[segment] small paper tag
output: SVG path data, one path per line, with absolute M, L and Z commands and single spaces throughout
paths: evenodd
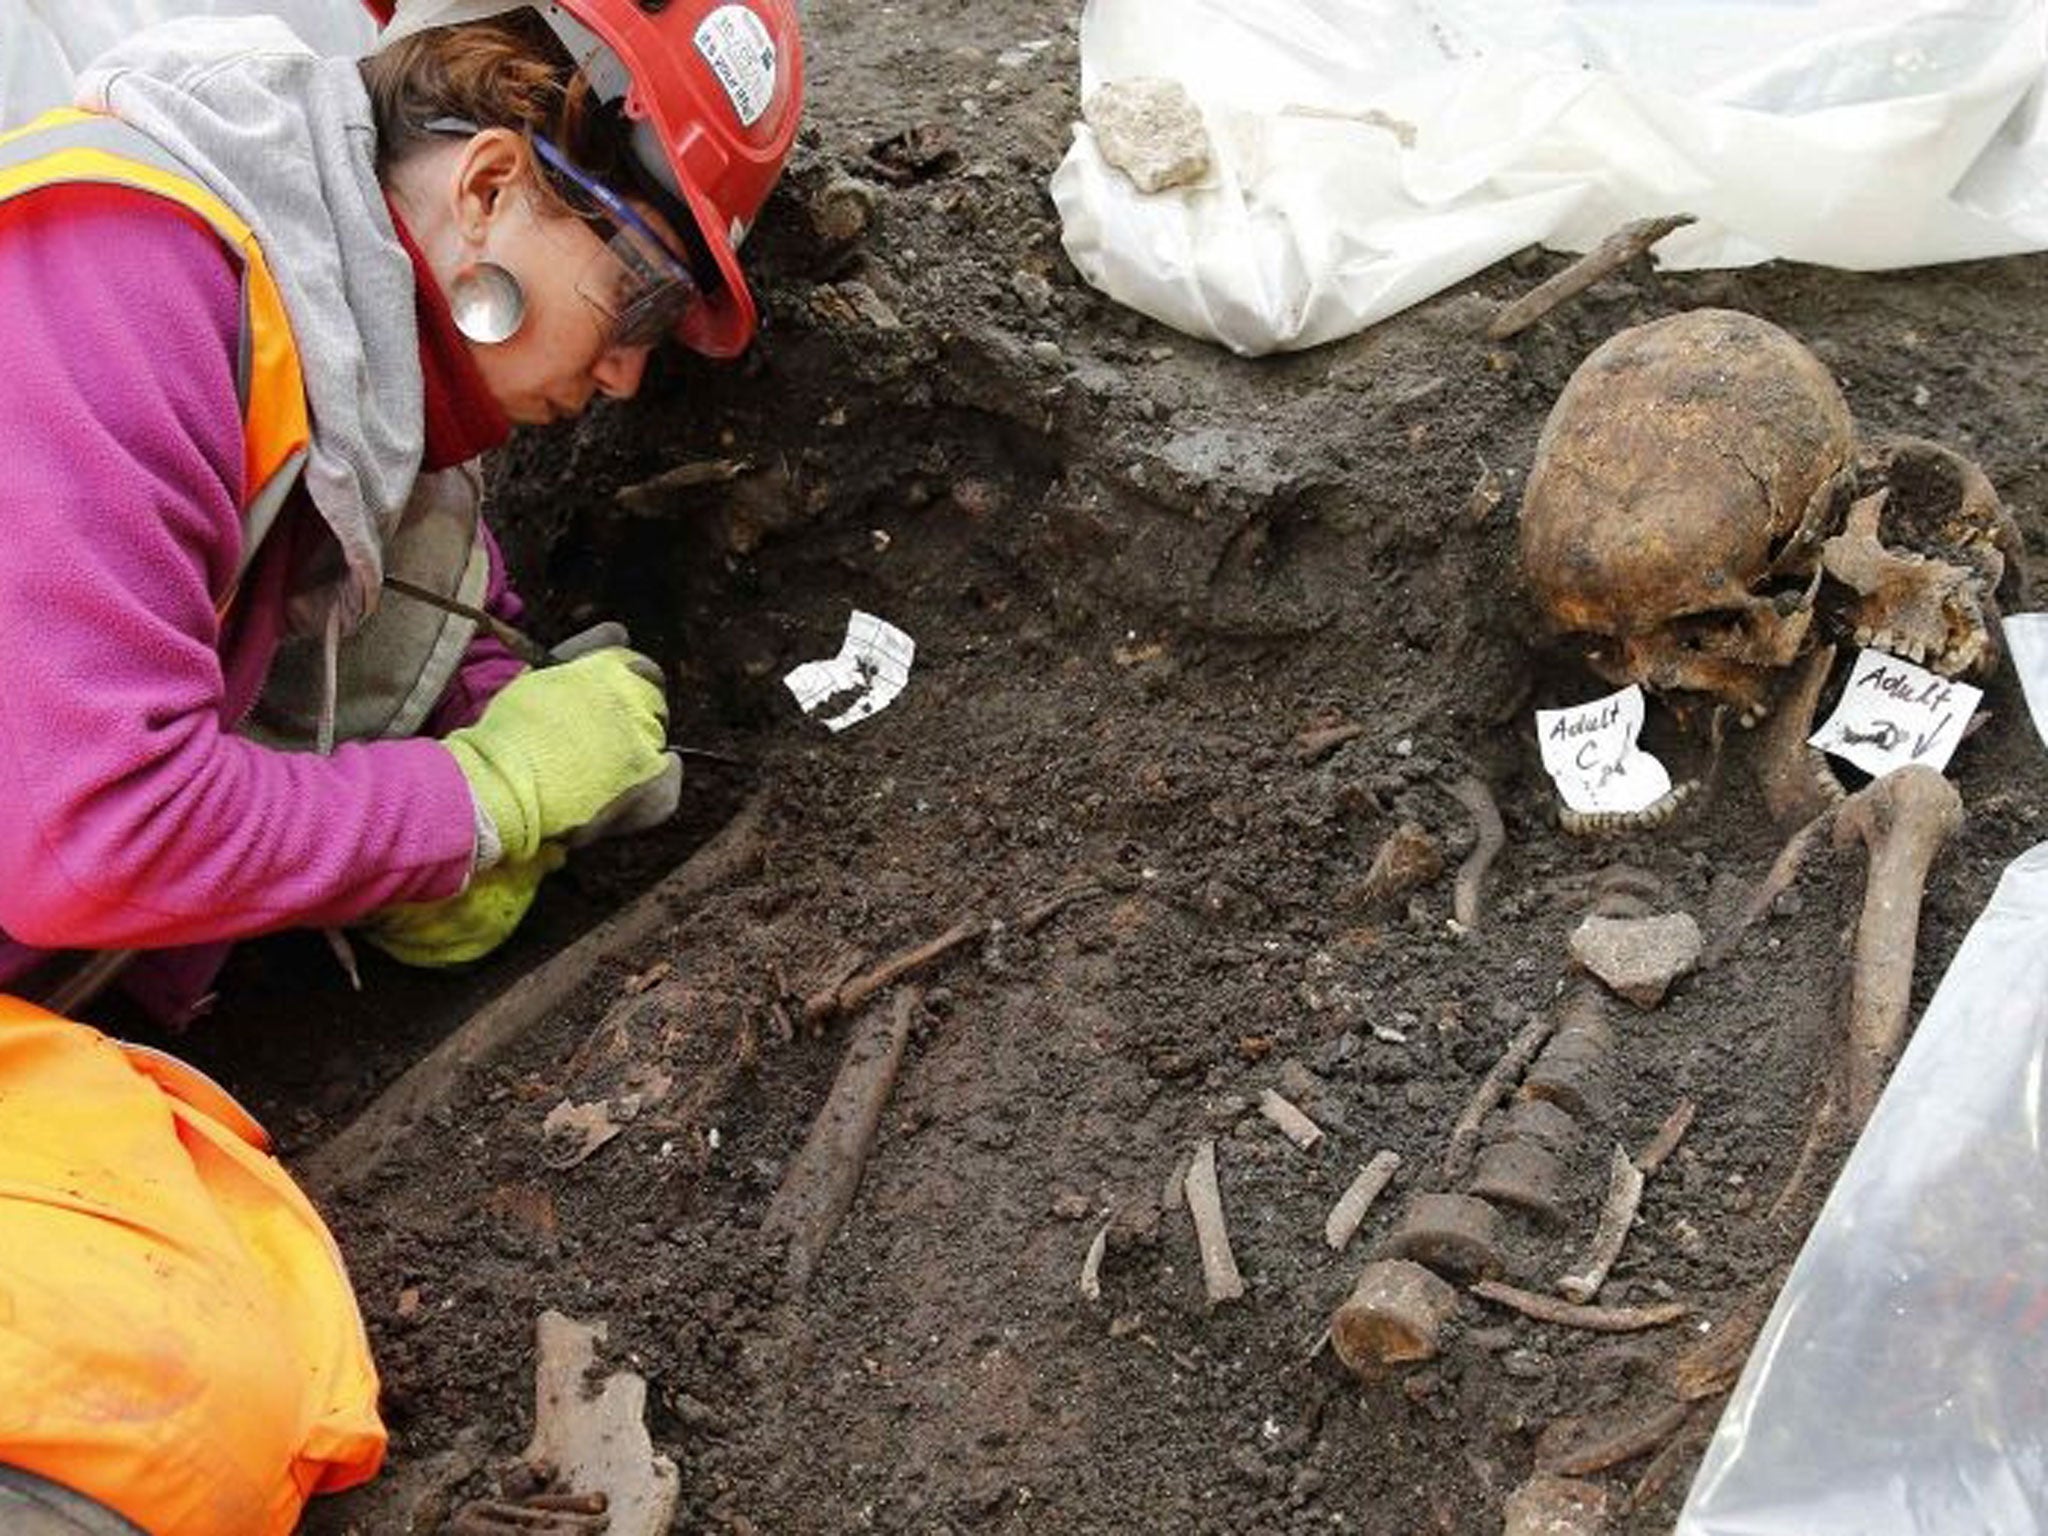
M 1980 700 L 1983 691 L 1882 652 L 1866 649 L 1859 653 L 1844 693 L 1828 720 L 1809 738 L 1809 744 L 1844 760 L 1876 778 L 1913 762 L 1944 770 Z
M 812 714 L 828 702 L 840 707 L 823 721 L 835 734 L 881 710 L 894 700 L 907 684 L 915 654 L 915 642 L 908 634 L 875 616 L 856 610 L 851 616 L 845 641 L 835 658 L 804 663 L 787 674 L 784 681 L 805 714 Z
M 1543 761 L 1568 809 L 1583 813 L 1629 813 L 1649 809 L 1671 791 L 1671 779 L 1663 764 L 1637 746 L 1645 716 L 1645 700 L 1640 686 L 1632 685 L 1612 695 L 1570 708 L 1536 711 L 1536 726 Z

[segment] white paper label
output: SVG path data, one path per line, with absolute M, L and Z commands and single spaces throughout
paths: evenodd
M 1829 719 L 1808 739 L 1810 744 L 1876 777 L 1917 762 L 1944 770 L 1982 696 L 1981 690 L 1881 652 L 1867 649 L 1859 653 L 1845 691 Z
M 763 21 L 745 5 L 724 5 L 712 11 L 697 27 L 693 41 L 727 94 L 742 127 L 751 127 L 768 109 L 773 97 L 776 77 L 776 47 Z
M 834 707 L 822 723 L 836 733 L 880 711 L 893 701 L 907 684 L 915 654 L 915 642 L 907 633 L 872 615 L 857 610 L 852 614 L 841 650 L 833 659 L 803 663 L 787 674 L 784 681 L 805 714 L 813 714 L 828 703 Z
M 1616 693 L 1582 705 L 1561 709 L 1536 711 L 1536 724 L 1543 764 L 1552 777 L 1567 808 L 1580 813 L 1629 813 L 1648 809 L 1671 791 L 1671 779 L 1663 764 L 1637 746 L 1645 716 L 1645 700 L 1640 686 L 1633 685 Z

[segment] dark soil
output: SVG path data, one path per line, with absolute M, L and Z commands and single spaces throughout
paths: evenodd
M 1724 964 L 1684 980 L 1654 1013 L 1616 1006 L 1613 1068 L 1571 1165 L 1564 1227 L 1512 1230 L 1520 1278 L 1547 1287 L 1589 1239 L 1613 1144 L 1639 1150 L 1682 1099 L 1699 1117 L 1656 1177 L 1603 1303 L 1691 1302 L 1697 1322 L 1619 1339 L 1533 1323 L 1469 1297 L 1438 1359 L 1367 1384 L 1313 1348 L 1332 1309 L 1416 1192 L 1458 1187 L 1438 1171 L 1454 1119 L 1512 1034 L 1556 996 L 1596 872 L 1626 863 L 1712 933 L 1727 924 L 1781 847 L 1734 738 L 1702 800 L 1659 832 L 1587 843 L 1559 831 L 1528 712 L 1605 690 L 1567 656 L 1533 649 L 1516 574 L 1514 508 L 1543 416 L 1578 360 L 1621 326 L 1708 303 L 1756 312 L 1802 337 L 1840 377 L 1864 433 L 1931 436 L 1981 460 L 2038 552 L 2048 545 L 2048 265 L 2033 259 L 1866 277 L 1797 267 L 1611 278 L 1507 345 L 1480 339 L 1486 319 L 1563 260 L 1532 253 L 1342 345 L 1246 362 L 1122 312 L 1073 276 L 1044 189 L 1075 112 L 1072 7 L 1043 0 L 810 7 L 811 127 L 752 249 L 772 323 L 739 369 L 676 364 L 634 403 L 516 446 L 499 469 L 496 505 L 543 630 L 617 614 L 675 671 L 679 738 L 752 765 L 701 769 L 674 829 L 589 855 L 552 885 L 512 950 L 469 975 L 408 975 L 370 959 L 364 996 L 350 995 L 316 939 L 253 945 L 229 974 L 219 1018 L 180 1042 L 306 1153 L 482 1001 L 689 853 L 755 789 L 768 795 L 770 840 L 759 871 L 698 901 L 643 952 L 616 957 L 504 1061 L 476 1074 L 371 1177 L 327 1202 L 381 1360 L 394 1447 L 386 1478 L 314 1511 L 311 1532 L 419 1530 L 527 1440 L 535 1315 L 546 1306 L 608 1325 L 611 1357 L 647 1378 L 655 1443 L 683 1468 L 682 1531 L 1492 1531 L 1555 1420 L 1646 1420 L 1670 1403 L 1669 1361 L 1703 1330 L 1769 1298 L 1814 1214 L 1831 1166 L 1780 1220 L 1764 1214 L 1795 1159 L 1837 1011 L 1863 858 L 1825 850 Z M 804 996 L 967 916 L 989 931 L 927 973 L 918 1026 L 856 1202 L 806 1290 L 792 1294 L 760 1221 L 832 1082 L 848 1029 L 791 1030 Z M 1915 1004 L 1923 1003 L 2007 860 L 2041 836 L 2045 760 L 2009 668 L 1988 686 L 1989 720 L 1952 765 L 1970 820 L 1936 866 L 1922 925 Z M 911 687 L 888 711 L 838 737 L 797 715 L 780 675 L 835 650 L 854 607 L 900 624 L 920 646 Z M 1209 1307 L 1187 1213 L 1162 1192 L 1201 1139 L 1213 1138 L 1246 1298 Z M 668 1088 L 587 1162 L 551 1167 L 539 1127 L 557 1102 L 600 1100 L 658 1070 Z M 1470 774 L 1492 787 L 1509 835 L 1472 933 L 1450 925 L 1451 877 L 1475 830 L 1449 786 Z M 1360 899 L 1368 862 L 1402 821 L 1440 841 L 1447 872 L 1389 908 Z M 1349 1253 L 1324 1246 L 1323 1213 L 1378 1147 L 1405 1161 Z M 1717 1405 L 1708 1403 L 1616 1531 L 1668 1530 Z M 874 189 L 873 228 L 829 246 L 810 214 L 840 177 Z M 1280 1084 L 1331 1133 L 1301 1154 L 1255 1112 L 1260 1090 Z M 1648 741 L 1680 775 L 1709 772 L 1707 744 L 1659 711 Z M 1361 732 L 1317 757 L 1296 749 L 1304 729 L 1348 721 Z M 1077 1290 L 1083 1254 L 1109 1223 L 1099 1302 Z M 1023 914 L 1079 880 L 1089 893 L 1029 932 Z M 663 472 L 718 460 L 735 476 L 646 489 Z M 1643 1478 L 1642 1457 L 1600 1475 L 1619 1499 Z

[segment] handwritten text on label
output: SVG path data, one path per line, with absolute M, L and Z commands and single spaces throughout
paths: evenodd
M 1542 759 L 1567 807 L 1580 813 L 1626 813 L 1649 808 L 1671 791 L 1670 777 L 1662 764 L 1637 746 L 1646 710 L 1641 687 L 1632 686 L 1615 694 L 1566 709 L 1536 711 L 1536 723 Z
M 1982 696 L 1981 690 L 1878 651 L 1865 650 L 1859 653 L 1841 699 L 1827 721 L 1809 738 L 1810 744 L 1877 777 L 1913 762 L 1945 768 Z

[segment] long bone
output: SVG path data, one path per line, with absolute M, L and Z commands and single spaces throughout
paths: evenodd
M 1845 1036 L 1793 1174 L 1772 1205 L 1773 1215 L 1784 1211 L 1801 1188 L 1822 1148 L 1841 1132 L 1853 1137 L 1868 1119 L 1906 1036 L 1921 903 L 1929 869 L 1942 844 L 1963 825 L 1961 795 L 1939 771 L 1917 763 L 1883 775 L 1847 799 L 1835 815 L 1833 838 L 1838 849 L 1859 838 L 1870 851 L 1865 897 L 1855 936 Z
M 1961 827 L 1964 817 L 1960 793 L 1937 769 L 1915 763 L 1878 778 L 1844 802 L 1835 821 L 1834 844 L 1839 848 L 1860 837 L 1870 854 L 1864 904 L 1856 933 L 1848 1024 L 1848 1049 L 1842 1097 L 1849 1124 L 1859 1128 L 1871 1112 L 1903 1043 L 1907 1027 L 1920 910 L 1929 868 L 1943 843 Z

